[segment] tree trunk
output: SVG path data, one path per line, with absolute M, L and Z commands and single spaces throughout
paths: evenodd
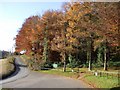
M 43 59 L 46 63 L 48 60 L 48 33 L 47 26 L 44 30 L 44 48 L 43 55 Z
M 66 49 L 65 51 L 66 43 L 66 30 L 68 26 L 68 21 L 64 23 L 64 27 L 65 27 L 63 32 L 64 44 L 64 49 L 63 53 L 64 51 L 63 57 L 64 63 L 63 72 L 66 72 Z
M 107 70 L 107 54 L 105 50 L 104 53 L 104 70 Z
M 64 63 L 63 72 L 66 72 L 66 56 L 65 51 L 63 57 Z
M 89 64 L 88 71 L 91 71 L 92 70 L 91 59 L 91 51 L 88 51 L 88 62 Z
M 91 59 L 92 61 L 92 39 L 88 39 L 89 41 L 87 43 L 88 50 L 87 51 L 87 59 L 89 64 L 88 71 L 91 71 L 92 69 L 92 64 L 91 66 L 92 62 Z
M 66 72 L 66 62 L 64 61 L 63 73 L 64 72 Z
M 106 72 L 107 68 L 107 40 L 105 41 L 104 52 L 104 69 Z

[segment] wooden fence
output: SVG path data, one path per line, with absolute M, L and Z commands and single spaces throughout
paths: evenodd
M 118 77 L 116 78 L 120 79 L 120 71 L 116 72 L 109 72 L 105 71 L 107 72 L 103 71 L 92 71 L 92 75 L 93 74 L 96 76 L 105 77 L 109 78 Z

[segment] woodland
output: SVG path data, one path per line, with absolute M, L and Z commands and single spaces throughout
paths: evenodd
M 93 69 L 91 68 L 98 67 L 102 67 L 104 71 L 105 70 L 108 70 L 109 67 L 119 67 L 120 61 L 120 26 L 119 21 L 120 19 L 119 14 L 120 10 L 119 3 L 115 2 L 82 2 L 76 1 L 78 2 L 69 2 L 63 3 L 62 7 L 61 5 L 61 10 L 48 10 L 43 13 L 43 15 L 34 15 L 27 18 L 22 25 L 23 26 L 19 29 L 18 33 L 15 38 L 16 44 L 15 50 L 15 54 L 19 54 L 20 51 L 26 51 L 25 55 L 29 57 L 31 57 L 27 61 L 29 68 L 33 69 L 34 70 L 38 70 L 43 67 L 49 68 L 53 68 L 52 64 L 56 63 L 59 67 L 63 67 L 63 71 L 65 72 L 66 71 L 66 67 L 74 68 L 79 67 L 77 68 L 87 67 L 89 71 Z

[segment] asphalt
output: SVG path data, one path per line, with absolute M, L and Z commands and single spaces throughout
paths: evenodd
M 83 82 L 83 81 L 75 79 L 65 77 L 54 75 L 46 74 L 38 72 L 30 71 L 21 61 L 19 57 L 17 57 L 16 60 L 17 69 L 15 73 L 6 79 L 5 79 L 1 81 L 0 82 L 1 86 L 2 84 L 2 88 L 91 88 L 91 87 Z
M 19 57 L 16 57 L 15 61 L 16 69 L 16 70 L 13 74 L 6 78 L 2 80 L 0 80 L 0 85 L 3 85 L 1 84 L 12 82 L 25 77 L 29 75 L 30 72 L 28 68 L 27 69 L 27 65 L 25 65 Z

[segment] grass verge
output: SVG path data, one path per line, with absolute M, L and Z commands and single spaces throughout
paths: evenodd
M 58 69 L 45 70 L 41 70 L 38 72 L 40 72 L 48 74 L 58 75 L 62 76 L 71 77 L 72 78 L 79 79 L 79 78 L 92 86 L 96 88 L 105 88 L 109 89 L 114 87 L 118 87 L 119 85 L 118 86 L 119 80 L 118 82 L 118 77 L 108 77 L 104 76 L 102 77 L 98 76 L 94 76 L 94 75 L 87 71 L 87 68 L 80 68 L 79 73 L 73 72 L 72 73 L 70 68 L 67 68 L 67 71 L 65 72 L 62 71 L 62 68 L 60 68 Z M 80 78 L 82 74 L 84 74 L 82 78 Z M 76 68 L 75 70 L 77 70 Z
M 119 87 L 118 82 L 119 84 L 118 78 L 116 77 L 112 77 L 106 78 L 108 77 L 103 77 L 91 75 L 86 74 L 88 75 L 85 75 L 84 80 L 88 83 L 96 88 L 108 88 L 109 89 L 115 87 Z
M 6 59 L 1 59 L 0 62 L 0 79 L 4 78 L 10 74 L 14 72 L 14 67 L 15 69 L 14 64 L 14 57 L 10 57 Z
M 65 72 L 62 71 L 62 69 L 53 69 L 49 70 L 42 70 L 38 71 L 40 72 L 48 74 L 51 74 L 63 76 L 69 77 L 76 78 L 78 77 L 78 73 L 72 72 L 69 70 Z

